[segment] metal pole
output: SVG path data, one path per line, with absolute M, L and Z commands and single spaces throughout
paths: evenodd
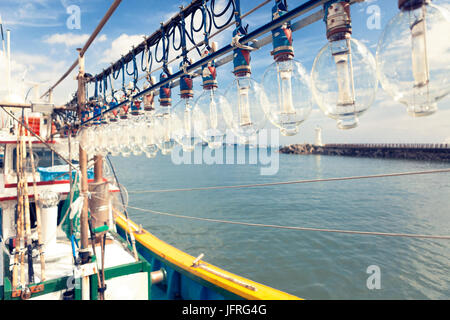
M 103 181 L 103 158 L 101 155 L 98 155 L 94 156 L 94 179 L 95 183 L 98 183 Z
M 115 0 L 92 34 L 91 35 L 82 49 L 80 49 L 79 54 L 80 57 L 84 57 L 85 52 L 86 52 L 98 34 L 120 4 L 122 0 Z M 41 99 L 51 93 L 51 91 L 59 85 L 75 68 L 80 61 L 78 58 L 71 66 L 61 78 L 45 93 L 41 97 Z
M 7 81 L 8 99 L 12 98 L 11 97 L 11 63 L 10 44 L 10 31 L 8 28 L 7 33 Z
M 83 150 L 80 144 L 79 151 L 79 160 L 81 175 L 81 194 L 84 198 L 82 211 L 80 217 L 80 230 L 81 236 L 80 255 L 82 264 L 89 263 L 89 242 L 88 237 L 89 237 L 88 214 L 88 183 L 87 168 L 88 156 L 85 150 Z M 79 52 L 79 58 L 78 62 L 79 68 L 79 73 L 77 78 L 78 82 L 78 90 L 77 94 L 78 98 L 78 112 L 81 113 L 85 106 L 85 83 L 84 76 L 85 72 L 84 67 L 84 58 L 81 54 L 81 49 L 77 49 Z M 85 276 L 82 279 L 82 299 L 85 300 L 89 299 L 89 277 Z

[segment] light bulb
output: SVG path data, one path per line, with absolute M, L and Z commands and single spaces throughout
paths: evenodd
M 195 103 L 194 112 L 196 131 L 203 141 L 207 143 L 209 147 L 214 149 L 222 146 L 225 138 L 227 127 L 224 114 L 232 115 L 231 107 L 227 99 L 221 94 L 220 94 L 216 88 L 208 88 L 210 89 L 205 89 Z
M 141 100 L 136 100 L 131 103 L 131 120 L 129 124 L 131 128 L 130 133 L 129 131 L 130 147 L 133 155 L 137 156 L 143 153 L 141 146 L 142 142 L 143 128 L 143 124 L 144 116 L 141 111 Z
M 112 156 L 119 156 L 120 154 L 120 148 L 119 150 L 120 145 L 118 141 L 119 133 L 118 128 L 119 130 L 119 124 L 118 126 L 119 121 L 118 116 L 118 109 L 116 108 L 117 109 L 113 109 L 109 115 L 109 125 L 108 129 L 109 133 L 108 146 L 108 151 L 110 152 Z M 117 102 L 113 101 L 109 103 L 109 108 L 113 108 L 117 106 Z
M 309 81 L 309 76 L 301 64 L 293 59 L 283 60 L 285 61 L 274 62 L 265 72 L 263 78 L 263 84 L 269 104 L 264 106 L 264 110 L 269 121 L 274 125 L 279 128 L 281 133 L 286 136 L 291 136 L 297 134 L 299 130 L 299 126 L 306 120 L 310 113 L 312 108 L 312 99 Z
M 286 136 L 291 136 L 298 133 L 300 124 L 302 124 L 310 114 L 312 107 L 312 101 L 309 76 L 302 65 L 293 59 L 294 55 L 294 51 L 292 45 L 292 32 L 289 21 L 279 27 L 272 30 L 272 38 L 273 50 L 271 53 L 274 57 L 275 62 L 268 67 L 263 76 L 263 84 L 268 100 L 269 104 L 264 106 L 264 110 L 269 121 L 274 125 L 279 128 L 281 133 Z M 272 9 L 272 20 L 275 20 L 287 13 L 287 7 L 283 1 L 277 1 Z
M 156 143 L 158 147 L 163 155 L 167 155 L 171 153 L 176 144 L 175 140 L 172 133 L 172 122 L 171 107 L 166 106 L 156 111 L 155 116 L 155 135 Z
M 263 110 L 263 106 L 268 105 L 268 101 L 263 88 L 260 84 L 251 78 L 249 74 L 242 76 L 237 76 L 230 87 L 227 90 L 225 94 L 231 106 L 230 112 L 224 111 L 224 118 L 230 128 L 235 136 L 240 139 L 240 142 L 246 144 L 257 135 L 260 130 L 264 127 L 266 120 Z
M 157 145 L 163 155 L 166 155 L 171 153 L 177 142 L 174 139 L 172 129 L 172 118 L 173 120 L 172 111 L 171 86 L 170 82 L 160 87 L 160 92 L 159 96 L 160 106 L 155 113 L 155 137 Z M 167 74 L 163 71 L 160 76 L 160 81 L 167 79 Z M 170 68 L 168 68 L 169 74 L 171 74 Z
M 263 107 L 269 103 L 261 85 L 250 77 L 251 71 L 250 63 L 251 59 L 250 52 L 252 48 L 239 43 L 239 39 L 246 33 L 246 29 L 239 25 L 233 32 L 233 42 L 237 44 L 233 52 L 233 62 L 235 79 L 229 88 L 226 90 L 225 95 L 230 103 L 231 109 L 231 114 L 224 113 L 224 117 L 227 124 L 240 143 L 247 144 L 257 135 L 260 129 L 265 125 L 266 119 L 263 109 Z
M 77 138 L 81 147 L 87 154 L 91 154 L 93 150 L 94 147 L 93 142 L 94 142 L 93 135 L 93 128 L 91 127 L 85 126 L 85 127 L 78 131 Z
M 194 105 L 193 100 L 193 80 L 191 74 L 185 73 L 180 79 L 179 85 L 180 87 L 180 101 L 173 107 L 172 126 L 172 133 L 175 140 L 181 145 L 184 152 L 192 152 L 197 144 L 201 142 L 200 138 L 196 136 L 194 122 L 193 109 Z M 190 65 L 190 61 L 185 60 L 180 63 L 180 69 Z
M 193 111 L 196 132 L 204 142 L 208 143 L 208 146 L 213 149 L 221 147 L 224 142 L 224 138 L 226 134 L 227 124 L 224 115 L 225 114 L 231 115 L 232 114 L 230 105 L 226 98 L 218 92 L 218 85 L 215 61 L 213 60 L 202 66 L 203 92 L 196 101 Z M 217 42 L 211 42 L 211 53 L 209 49 L 202 52 L 202 58 L 206 57 L 217 49 Z
M 102 155 L 103 153 L 103 128 L 101 124 L 98 123 L 93 125 L 93 131 L 94 143 L 95 141 L 93 150 L 94 154 L 98 155 Z
M 119 117 L 120 119 L 118 125 L 118 133 L 117 140 L 118 138 L 119 148 L 120 152 L 123 157 L 128 157 L 131 155 L 132 151 L 130 144 L 130 130 L 128 114 L 129 105 L 127 103 L 122 109 Z
M 192 152 L 197 144 L 201 143 L 201 139 L 195 135 L 195 131 L 193 109 L 194 104 L 193 102 L 193 98 L 189 97 L 190 98 L 183 98 L 175 105 L 173 109 L 172 122 L 172 131 L 173 137 L 182 147 L 183 151 L 188 152 Z
M 110 145 L 109 150 L 112 156 L 119 156 L 120 154 L 120 145 L 119 141 L 120 129 L 118 121 L 111 123 L 111 128 L 110 130 L 111 134 Z
M 314 99 L 325 115 L 337 120 L 338 129 L 349 129 L 358 126 L 358 117 L 370 107 L 375 99 L 378 84 L 375 59 L 368 49 L 360 42 L 351 38 L 350 3 L 343 1 L 326 6 L 327 36 L 329 43 L 322 48 L 313 63 L 311 85 Z
M 399 7 L 401 11 L 388 23 L 378 43 L 376 59 L 379 79 L 384 90 L 397 101 L 407 106 L 407 112 L 413 116 L 425 116 L 434 113 L 437 109 L 437 102 L 450 93 L 450 43 L 448 39 L 450 32 L 450 14 L 446 9 L 425 0 L 399 0 Z
M 144 121 L 141 150 L 142 148 L 142 150 L 145 154 L 147 158 L 153 158 L 157 155 L 158 149 L 158 147 L 156 143 L 155 132 L 155 122 L 152 118 L 147 118 L 145 122 Z

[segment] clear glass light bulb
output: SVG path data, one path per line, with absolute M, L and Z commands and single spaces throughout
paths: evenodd
M 373 56 L 367 48 L 360 42 L 351 38 L 330 42 L 321 49 L 313 64 L 311 79 L 311 86 L 313 98 L 325 115 L 337 120 L 337 126 L 341 129 L 349 129 L 358 126 L 358 117 L 366 111 L 371 106 L 375 99 L 378 85 L 375 60 Z
M 130 132 L 132 128 L 130 128 L 128 119 L 126 118 L 122 118 L 119 120 L 118 127 L 118 133 L 117 140 L 118 138 L 119 148 L 120 152 L 123 157 L 128 157 L 131 155 L 132 151 L 130 141 Z
M 158 147 L 163 155 L 167 155 L 171 153 L 176 144 L 174 137 L 173 139 L 172 125 L 173 127 L 172 121 L 173 117 L 171 113 L 171 106 L 162 106 L 155 112 L 155 135 L 156 143 Z
M 269 121 L 280 129 L 281 133 L 286 136 L 291 136 L 297 134 L 299 130 L 299 126 L 307 119 L 312 109 L 312 100 L 309 76 L 302 65 L 298 62 L 292 59 L 275 62 L 265 71 L 262 82 L 266 93 L 269 104 L 264 106 L 264 110 Z
M 94 124 L 94 132 L 96 144 L 95 143 L 94 154 L 104 156 L 108 153 L 105 150 L 104 146 L 106 143 L 107 136 L 106 138 L 105 134 L 105 130 L 104 126 L 100 124 L 96 124 L 95 126 Z
M 158 147 L 156 143 L 155 130 L 156 126 L 155 125 L 155 121 L 151 118 L 147 117 L 143 127 L 142 143 L 141 148 L 142 150 L 145 154 L 147 158 L 152 158 L 156 157 L 158 151 Z
M 120 128 L 118 120 L 112 123 L 111 122 L 110 137 L 111 137 L 109 150 L 112 156 L 119 156 L 120 154 L 120 145 L 119 138 L 118 138 L 120 134 Z
M 92 152 L 91 136 L 92 136 L 90 127 L 85 126 L 85 127 L 80 128 L 77 134 L 77 139 L 81 148 L 87 153 L 90 154 L 90 152 Z
M 203 92 L 197 100 L 196 100 L 193 113 L 195 121 L 195 130 L 204 142 L 208 143 L 208 146 L 213 149 L 221 147 L 224 143 L 224 139 L 226 134 L 227 126 L 224 115 L 225 114 L 232 115 L 231 107 L 227 99 L 223 95 L 218 92 L 217 88 L 212 87 L 203 90 Z
M 180 144 L 185 152 L 192 152 L 197 144 L 201 143 L 201 139 L 196 135 L 195 130 L 193 107 L 194 107 L 193 98 L 183 98 L 173 107 L 172 127 L 172 131 L 174 139 Z
M 145 118 L 141 115 L 132 116 L 132 117 L 129 124 L 130 133 L 129 131 L 130 146 L 132 154 L 136 156 L 140 155 L 143 152 L 141 147 L 142 145 L 142 137 L 144 129 L 144 125 L 143 120 Z
M 425 1 L 422 5 L 417 5 L 411 10 L 403 9 L 388 23 L 378 43 L 376 59 L 379 79 L 384 90 L 397 101 L 407 106 L 407 112 L 413 116 L 425 116 L 434 113 L 437 109 L 437 102 L 450 93 L 450 43 L 448 39 L 450 32 L 450 15 L 447 9 Z
M 224 118 L 228 126 L 236 137 L 239 138 L 240 142 L 246 144 L 257 135 L 260 130 L 265 126 L 266 118 L 263 110 L 268 104 L 268 100 L 262 86 L 248 75 L 244 76 L 237 76 L 231 86 L 226 91 L 225 95 L 230 103 L 231 109 L 230 108 L 231 114 L 224 109 Z

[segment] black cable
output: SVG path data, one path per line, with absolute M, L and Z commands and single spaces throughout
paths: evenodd
M 229 0 L 228 4 L 225 7 L 221 12 L 217 13 L 215 11 L 215 0 L 211 0 L 210 5 L 212 17 L 212 21 L 215 27 L 215 28 L 220 29 L 229 24 L 233 18 L 234 17 L 235 5 L 234 0 Z M 227 19 L 226 23 L 224 23 L 220 25 L 216 22 L 215 18 L 219 18 L 225 15 L 226 12 L 228 12 L 231 5 L 232 5 L 233 9 L 231 10 L 231 14 L 229 18 Z

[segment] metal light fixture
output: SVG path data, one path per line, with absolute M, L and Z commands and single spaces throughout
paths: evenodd
M 450 50 L 450 43 L 448 39 L 450 32 L 450 14 L 445 8 L 435 5 L 429 0 L 398 0 L 398 6 L 400 11 L 387 25 L 379 41 L 376 56 L 379 79 L 384 90 L 397 101 L 407 106 L 407 112 L 413 116 L 424 116 L 432 114 L 437 110 L 437 102 L 450 93 L 450 62 L 448 58 Z
M 312 107 L 312 100 L 309 75 L 301 64 L 293 59 L 294 55 L 294 51 L 292 45 L 292 32 L 289 21 L 281 26 L 272 31 L 273 55 L 275 61 L 265 72 L 263 78 L 263 84 L 269 103 L 264 109 L 267 117 L 276 127 L 280 128 L 281 133 L 286 136 L 291 136 L 298 133 L 300 124 L 302 124 L 310 114 Z M 276 4 L 272 9 L 272 21 L 287 13 L 287 8 L 283 0 L 276 0 Z
M 163 155 L 166 155 L 171 153 L 176 143 L 173 137 L 172 128 L 172 109 L 171 86 L 170 82 L 160 87 L 159 97 L 160 107 L 156 110 L 155 115 L 155 127 L 156 139 L 157 145 Z M 160 75 L 160 81 L 166 80 L 171 73 L 170 67 L 167 67 L 167 75 L 164 70 Z
M 222 147 L 227 128 L 226 121 L 224 117 L 225 114 L 231 115 L 231 108 L 225 96 L 218 92 L 217 74 L 214 60 L 201 67 L 202 69 L 203 92 L 197 100 L 196 100 L 194 108 L 195 127 L 197 134 L 201 137 L 203 141 L 207 143 L 210 148 L 214 149 Z M 217 43 L 213 42 L 211 45 L 211 50 L 206 50 L 203 52 L 202 57 L 206 57 L 217 49 Z
M 375 99 L 378 84 L 375 59 L 368 49 L 360 42 L 351 37 L 352 30 L 351 26 L 350 5 L 349 0 L 334 0 L 326 3 L 324 7 L 328 44 L 323 47 L 314 61 L 312 71 L 312 91 L 315 101 L 326 116 L 337 120 L 337 126 L 341 129 L 349 129 L 358 126 L 358 117 L 370 107 Z
M 233 44 L 235 45 L 233 62 L 235 79 L 229 88 L 226 90 L 225 95 L 230 103 L 231 109 L 231 114 L 224 114 L 228 126 L 236 137 L 238 138 L 240 143 L 247 144 L 253 140 L 257 135 L 259 131 L 263 128 L 266 122 L 266 118 L 263 109 L 264 106 L 268 105 L 268 101 L 263 88 L 260 84 L 251 78 L 250 55 L 250 51 L 254 48 L 240 44 L 239 39 L 247 32 L 243 27 L 239 27 L 233 33 Z
M 196 137 L 195 131 L 193 111 L 194 105 L 193 97 L 194 97 L 192 74 L 186 73 L 180 77 L 180 101 L 173 107 L 172 124 L 172 133 L 174 138 L 182 147 L 183 151 L 188 152 L 192 152 L 197 144 L 201 142 L 200 138 Z M 186 67 L 187 61 L 182 61 L 179 67 Z

